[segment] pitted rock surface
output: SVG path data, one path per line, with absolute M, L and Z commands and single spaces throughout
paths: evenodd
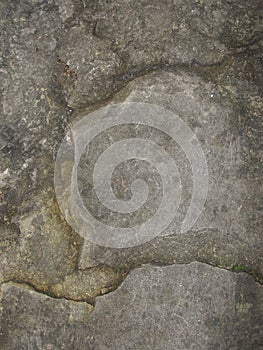
M 262 286 L 253 281 L 252 277 L 243 273 L 237 274 L 215 268 L 199 263 L 193 263 L 189 265 L 176 265 L 164 267 L 147 266 L 134 270 L 117 290 L 98 299 L 94 311 L 89 315 L 92 309 L 86 304 L 54 299 L 23 288 L 6 284 L 3 288 L 2 302 L 5 306 L 2 315 L 3 319 L 2 330 L 5 334 L 2 338 L 2 344 L 5 349 L 15 349 L 19 344 L 19 349 L 77 349 L 92 349 L 96 350 L 107 349 L 195 349 L 199 350 L 208 349 L 224 350 L 231 349 L 245 350 L 250 349 L 261 349 L 263 337 L 262 331 L 263 293 Z
M 149 349 L 159 348 L 157 334 L 162 339 L 161 348 L 174 349 L 173 342 L 180 349 L 262 349 L 260 318 L 262 311 L 261 285 L 263 274 L 261 220 L 262 215 L 261 194 L 262 158 L 261 149 L 262 109 L 262 0 L 210 1 L 206 0 L 188 1 L 135 1 L 39 0 L 11 1 L 3 0 L 0 4 L 0 278 L 2 288 L 0 348 L 5 350 L 22 349 L 122 349 L 144 348 L 144 338 L 148 338 Z M 186 234 L 178 234 L 178 228 L 191 194 L 191 173 L 185 165 L 184 155 L 179 153 L 177 160 L 184 182 L 182 211 L 164 234 L 141 246 L 120 250 L 103 247 L 84 240 L 67 222 L 59 209 L 54 190 L 54 167 L 59 146 L 72 125 L 86 115 L 108 105 L 125 101 L 150 103 L 170 109 L 179 115 L 197 135 L 208 160 L 209 172 L 209 192 L 205 208 L 192 230 Z M 167 264 L 184 264 L 171 267 L 147 267 L 133 271 L 118 291 L 98 298 L 94 313 L 90 316 L 96 297 L 115 290 L 132 269 L 148 263 Z M 133 220 L 140 222 L 154 212 L 158 203 L 158 191 L 153 191 L 151 203 Z M 122 181 L 113 182 L 112 186 L 119 199 L 129 200 L 130 195 Z M 125 171 L 119 166 L 113 175 L 118 180 L 137 165 L 130 162 Z M 152 133 L 152 138 L 158 138 L 171 153 L 176 151 L 163 135 Z M 152 173 L 151 180 L 156 189 L 159 185 L 158 174 Z M 218 270 L 216 266 L 235 271 L 245 271 L 251 275 Z M 109 142 L 98 138 L 97 151 Z M 207 263 L 215 267 L 196 264 L 184 265 L 196 261 Z M 141 175 L 147 178 L 149 169 L 141 168 Z M 135 304 L 128 300 L 121 293 L 134 297 Z M 135 131 L 123 130 L 123 135 L 128 137 Z M 173 316 L 175 322 L 171 324 L 167 315 Z M 117 311 L 112 302 L 119 303 Z M 236 292 L 227 291 L 225 285 Z M 155 273 L 160 278 L 154 282 Z

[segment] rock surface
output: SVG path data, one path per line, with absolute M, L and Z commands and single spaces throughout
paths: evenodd
M 185 322 L 177 315 L 175 332 L 180 334 L 178 348 L 190 347 L 187 340 L 192 339 L 201 350 L 199 330 L 208 349 L 262 349 L 262 335 L 257 327 L 259 314 L 262 307 L 261 287 L 246 275 L 232 273 L 196 264 L 163 268 L 146 267 L 131 274 L 119 290 L 99 299 L 93 315 L 86 321 L 96 297 L 116 289 L 132 269 L 148 263 L 169 264 L 186 264 L 197 261 L 231 270 L 249 272 L 259 283 L 263 282 L 261 181 L 262 171 L 261 139 L 263 95 L 262 54 L 262 0 L 212 1 L 208 0 L 122 1 L 35 0 L 13 1 L 2 0 L 0 6 L 0 277 L 3 293 L 1 312 L 1 349 L 60 349 L 107 348 L 107 341 L 114 345 L 117 338 L 128 346 L 127 336 L 117 332 L 124 331 L 110 300 L 119 301 L 124 318 L 133 315 L 134 305 L 118 294 L 128 286 L 140 295 L 146 294 L 140 281 L 150 286 L 153 279 L 152 273 L 167 274 L 167 279 L 160 277 L 159 292 L 151 291 L 146 318 L 153 349 L 158 346 L 154 331 L 158 324 L 150 325 L 157 312 L 155 301 L 162 291 L 161 284 L 169 293 L 169 283 L 175 291 L 174 297 L 186 298 L 178 288 L 177 277 L 188 281 L 189 290 L 194 289 L 187 275 L 190 270 L 197 273 L 196 285 L 206 284 L 208 289 L 199 288 L 182 317 L 190 324 L 203 309 L 206 313 L 201 323 L 185 334 L 181 325 Z M 57 152 L 62 141 L 70 127 L 84 116 L 110 104 L 126 102 L 149 102 L 170 109 L 181 117 L 197 135 L 207 158 L 209 171 L 209 192 L 205 208 L 195 225 L 186 235 L 179 234 L 178 230 L 191 194 L 191 176 L 184 155 L 179 153 L 177 159 L 184 183 L 183 202 L 178 217 L 162 235 L 140 246 L 126 249 L 114 249 L 100 246 L 85 240 L 68 225 L 57 204 L 54 187 L 54 170 Z M 99 139 L 91 158 L 116 135 L 128 137 L 135 134 L 134 130 L 128 129 L 112 135 L 106 134 L 107 140 Z M 143 130 L 142 135 L 158 140 L 177 158 L 177 151 L 163 135 Z M 149 205 L 132 220 L 140 222 L 154 211 L 159 202 L 154 191 Z M 120 199 L 130 199 L 130 189 L 119 181 L 111 185 Z M 97 322 L 111 328 L 111 322 L 101 316 L 106 308 L 117 331 L 108 332 L 105 342 Z M 158 185 L 158 174 L 147 175 L 149 169 L 141 167 L 141 175 Z M 112 219 L 87 200 L 95 214 L 107 221 Z M 228 283 L 238 296 L 229 302 L 229 293 L 224 290 L 223 283 Z M 204 299 L 214 294 L 216 303 L 207 310 Z M 169 325 L 163 338 L 169 349 L 172 331 Z M 118 166 L 115 173 L 117 179 L 128 174 Z M 138 335 L 133 334 L 134 343 L 143 348 Z M 134 312 L 134 323 L 138 322 L 141 310 Z M 96 341 L 82 336 L 86 332 L 94 335 Z M 222 305 L 222 310 L 215 310 L 216 315 L 214 319 L 211 312 Z M 215 327 L 219 327 L 220 337 L 215 336 Z M 131 162 L 126 169 L 138 166 Z M 130 172 L 131 180 L 137 173 Z M 141 326 L 137 333 L 145 332 Z M 150 279 L 144 278 L 146 270 Z
M 138 247 L 124 250 L 118 250 L 103 248 L 86 242 L 80 261 L 82 268 L 102 263 L 110 264 L 118 266 L 137 265 L 150 261 L 169 262 L 185 262 L 194 259 L 202 259 L 205 253 L 211 263 L 226 266 L 242 264 L 241 260 L 250 266 L 257 266 L 261 275 L 263 266 L 260 253 L 261 241 L 260 217 L 256 217 L 255 208 L 259 206 L 261 195 L 254 191 L 254 186 L 259 180 L 259 175 L 254 166 L 259 166 L 260 159 L 256 160 L 257 150 L 252 163 L 247 154 L 252 154 L 251 138 L 242 124 L 239 98 L 237 101 L 238 92 L 233 87 L 224 85 L 219 86 L 211 82 L 207 82 L 199 76 L 185 72 L 176 73 L 170 72 L 156 72 L 135 80 L 127 85 L 121 92 L 114 101 L 144 102 L 161 106 L 181 117 L 194 132 L 201 143 L 207 160 L 209 175 L 209 188 L 204 210 L 192 230 L 181 236 L 180 227 L 186 212 L 192 187 L 191 183 L 192 179 L 189 175 L 189 165 L 170 140 L 162 139 L 162 131 L 152 131 L 149 137 L 149 130 L 143 131 L 137 137 L 144 137 L 156 142 L 168 152 L 176 161 L 180 170 L 183 189 L 179 214 L 174 221 L 161 235 L 164 236 Z M 258 88 L 254 87 L 254 96 L 252 100 L 243 100 L 247 110 L 255 108 L 261 99 Z M 97 155 L 94 151 L 86 162 L 92 164 Z M 241 94 L 248 94 L 250 89 L 243 86 Z M 259 138 L 254 134 L 253 141 L 255 148 Z M 132 177 L 134 168 L 130 168 L 127 177 Z M 253 128 L 257 128 L 259 115 L 255 119 Z M 105 139 L 111 138 L 115 140 L 113 135 L 107 137 L 105 133 Z M 120 127 L 118 133 L 118 138 L 122 136 Z M 100 139 L 97 144 L 102 144 L 104 140 Z M 152 172 L 147 178 L 150 183 Z M 108 220 L 112 220 L 112 216 L 107 215 Z M 85 171 L 86 179 L 90 174 Z M 137 216 L 137 225 L 141 218 Z M 97 202 L 89 201 L 97 206 Z M 152 201 L 151 206 L 157 205 Z M 141 216 L 145 215 L 141 209 Z M 129 136 L 133 135 L 131 130 Z
M 197 61 L 203 64 L 213 64 L 220 61 L 230 52 L 238 47 L 251 44 L 260 38 L 256 21 L 260 7 L 260 1 L 251 1 L 248 9 L 242 1 L 233 1 L 229 2 L 221 1 L 216 2 L 206 1 L 186 1 L 178 0 L 174 1 L 168 0 L 163 1 L 141 0 L 137 2 L 131 1 L 118 0 L 107 4 L 99 0 L 95 9 L 97 18 L 95 34 L 102 38 L 111 40 L 113 48 L 132 66 L 137 66 L 156 63 L 162 61 L 172 63 Z
M 164 267 L 147 266 L 134 270 L 116 291 L 97 299 L 96 307 L 90 317 L 88 316 L 92 308 L 82 303 L 54 299 L 20 287 L 7 284 L 3 286 L 2 304 L 3 308 L 2 315 L 3 319 L 2 330 L 6 333 L 2 338 L 2 344 L 5 349 L 74 349 L 92 349 L 96 350 L 109 349 L 194 349 L 198 350 L 209 349 L 223 350 L 234 349 L 242 350 L 253 349 L 262 349 L 263 341 L 262 325 L 263 319 L 263 287 L 253 281 L 252 277 L 242 273 L 236 274 L 199 263 L 193 263 L 189 265 L 175 265 Z

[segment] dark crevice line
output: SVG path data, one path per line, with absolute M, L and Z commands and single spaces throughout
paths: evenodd
M 254 272 L 253 268 L 247 265 L 237 264 L 233 264 L 230 266 L 224 266 L 216 264 L 203 260 L 194 260 L 180 263 L 180 262 L 176 263 L 172 261 L 170 262 L 171 263 L 162 261 L 153 260 L 149 262 L 137 265 L 130 269 L 128 275 L 131 271 L 141 267 L 144 266 L 150 265 L 151 266 L 158 266 L 163 267 L 175 265 L 189 265 L 196 262 L 210 266 L 214 268 L 218 268 L 232 273 L 244 273 L 248 275 L 252 276 L 255 282 L 261 284 L 259 285 L 263 285 L 263 275 L 262 275 L 258 273 Z
M 85 104 L 78 108 L 74 109 L 74 116 L 72 122 L 67 126 L 69 127 L 75 123 L 79 119 L 75 118 L 79 115 L 79 116 L 83 116 L 86 111 L 89 110 L 88 114 L 89 113 L 94 110 L 102 107 L 110 103 L 115 96 L 131 82 L 136 79 L 140 77 L 145 76 L 154 72 L 166 71 L 179 72 L 191 72 L 197 74 L 199 73 L 195 69 L 199 67 L 205 68 L 220 67 L 233 56 L 229 55 L 225 55 L 222 60 L 217 62 L 211 63 L 202 63 L 195 59 L 190 62 L 186 63 L 171 63 L 167 61 L 162 61 L 158 63 L 151 64 L 147 64 L 143 66 L 137 67 L 131 67 L 126 70 L 122 67 L 119 71 L 120 72 L 113 77 L 113 90 L 111 94 L 105 98 L 94 102 Z
M 173 262 L 169 263 L 165 263 L 161 261 L 152 261 L 147 264 L 142 264 L 130 269 L 123 278 L 120 279 L 119 283 L 113 286 L 109 287 L 110 288 L 105 287 L 106 291 L 103 291 L 104 288 L 101 289 L 95 297 L 89 300 L 85 299 L 76 299 L 63 296 L 58 296 L 53 293 L 51 293 L 47 290 L 43 290 L 34 286 L 34 285 L 29 282 L 24 282 L 20 280 L 13 279 L 4 281 L 0 284 L 2 285 L 10 283 L 14 285 L 20 286 L 49 297 L 53 299 L 61 300 L 65 300 L 78 303 L 86 303 L 94 308 L 96 303 L 96 298 L 103 296 L 112 292 L 118 289 L 122 284 L 125 280 L 128 275 L 134 270 L 138 269 L 144 266 L 159 266 L 163 267 L 175 265 L 183 265 L 181 266 L 189 265 L 195 262 L 210 266 L 214 268 L 218 268 L 227 271 L 231 273 L 244 273 L 248 275 L 252 276 L 256 283 L 263 286 L 263 276 L 254 273 L 252 269 L 248 266 L 244 269 L 241 268 L 237 270 L 234 264 L 232 267 L 228 267 L 218 266 L 205 261 L 194 260 L 186 263 L 175 263 Z
M 27 281 L 25 282 L 21 280 L 14 279 L 10 279 L 10 280 L 3 281 L 1 284 L 1 286 L 5 284 L 13 284 L 11 285 L 22 287 L 35 292 L 49 297 L 53 299 L 61 300 L 65 300 L 78 303 L 85 303 L 93 307 L 94 307 L 95 303 L 95 301 L 93 301 L 85 299 L 76 299 L 63 296 L 58 296 L 53 293 L 51 293 L 47 290 L 45 290 L 38 288 L 31 283 Z

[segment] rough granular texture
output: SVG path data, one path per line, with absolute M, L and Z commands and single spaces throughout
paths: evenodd
M 262 163 L 261 140 L 263 99 L 262 50 L 263 42 L 262 1 L 163 0 L 118 1 L 36 0 L 14 1 L 2 0 L 0 6 L 0 276 L 2 286 L 0 348 L 4 350 L 23 349 L 199 349 L 263 349 L 263 340 L 260 326 L 262 310 L 262 285 L 263 272 L 262 249 L 262 202 L 261 185 Z M 102 247 L 84 239 L 68 225 L 57 203 L 54 186 L 54 167 L 59 146 L 71 126 L 89 113 L 111 104 L 123 102 L 145 102 L 168 108 L 183 119 L 197 135 L 207 159 L 209 174 L 209 190 L 205 207 L 197 222 L 187 234 L 180 234 L 179 225 L 190 199 L 191 177 L 183 154 L 177 157 L 183 180 L 182 206 L 177 217 L 162 235 L 140 246 L 124 249 Z M 156 140 L 173 156 L 178 151 L 165 135 L 145 128 L 139 134 Z M 99 136 L 92 146 L 94 150 L 86 164 L 95 161 L 96 152 L 107 144 L 115 134 L 110 132 Z M 148 206 L 133 219 L 140 223 L 154 211 L 159 202 L 157 190 Z M 140 164 L 129 163 L 126 172 L 117 167 L 114 176 L 118 179 L 129 174 L 133 179 Z M 129 201 L 130 193 L 122 181 L 111 184 L 118 197 Z M 159 183 L 158 173 L 147 174 L 148 168 L 141 168 L 142 176 L 153 184 Z M 90 209 L 106 222 L 111 219 L 90 200 Z M 119 129 L 118 137 L 131 137 L 136 132 L 132 129 Z M 174 265 L 170 267 L 139 267 L 145 264 Z M 101 296 L 91 316 L 96 296 Z M 88 181 L 83 188 L 84 193 L 90 189 Z M 218 270 L 215 266 L 230 270 Z

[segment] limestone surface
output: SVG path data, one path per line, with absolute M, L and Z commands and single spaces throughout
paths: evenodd
M 111 349 L 183 349 L 261 350 L 263 346 L 261 328 L 263 267 L 262 244 L 262 109 L 263 105 L 262 42 L 262 0 L 235 0 L 231 1 L 191 0 L 113 0 L 35 0 L 15 1 L 1 0 L 0 5 L 0 255 L 1 315 L 0 350 Z M 83 154 L 78 169 L 79 191 L 85 205 L 96 219 L 113 227 L 134 227 L 147 221 L 156 211 L 162 200 L 162 179 L 157 170 L 142 159 L 124 161 L 114 169 L 110 186 L 118 201 L 128 203 L 132 200 L 134 180 L 141 179 L 148 185 L 149 197 L 144 206 L 133 214 L 114 213 L 101 205 L 94 194 L 92 170 L 99 154 L 118 140 L 138 138 L 154 142 L 176 162 L 181 178 L 182 189 L 180 206 L 169 226 L 153 239 L 141 245 L 119 249 L 96 244 L 71 227 L 57 200 L 54 181 L 56 159 L 64 139 L 71 151 L 74 146 L 69 134 L 75 124 L 85 118 L 91 123 L 96 122 L 92 117 L 102 108 L 125 103 L 145 103 L 165 109 L 182 119 L 197 137 L 206 158 L 209 177 L 207 197 L 202 212 L 190 230 L 182 235 L 180 228 L 190 203 L 193 186 L 191 164 L 179 145 L 161 131 L 145 126 L 133 125 L 107 130 L 97 136 Z M 73 164 L 65 162 L 63 169 L 71 169 Z M 72 174 L 67 172 L 64 179 L 71 179 Z
M 165 267 L 147 266 L 134 270 L 117 290 L 102 297 L 98 297 L 94 311 L 90 316 L 92 308 L 85 303 L 53 299 L 22 287 L 8 284 L 3 285 L 2 304 L 4 308 L 2 312 L 2 329 L 1 344 L 4 349 L 47 349 L 51 350 L 64 349 L 92 349 L 96 350 L 107 349 L 168 349 L 194 349 L 198 350 L 209 349 L 221 350 L 234 349 L 242 350 L 253 349 L 262 349 L 263 341 L 262 325 L 263 319 L 263 288 L 252 277 L 242 273 L 233 273 L 199 263 L 192 263 L 188 265 L 173 265 Z

